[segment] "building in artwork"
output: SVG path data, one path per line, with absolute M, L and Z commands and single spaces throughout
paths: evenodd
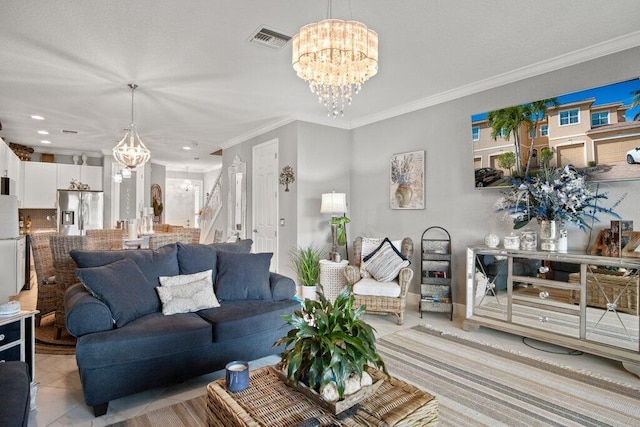
M 533 143 L 531 168 L 539 168 L 538 154 L 543 147 L 550 147 L 556 153 L 550 164 L 557 166 L 573 165 L 579 168 L 591 166 L 626 162 L 626 152 L 640 145 L 640 121 L 626 121 L 625 115 L 630 106 L 624 106 L 622 102 L 594 105 L 595 97 L 548 108 L 546 119 L 539 122 L 537 131 L 535 135 L 523 125 L 520 132 L 521 138 L 521 163 L 525 166 Z M 472 135 L 475 169 L 486 167 L 501 169 L 498 165 L 498 158 L 503 152 L 514 151 L 513 138 L 499 137 L 495 140 L 491 138 L 491 129 L 485 119 L 472 122 Z M 511 171 L 503 170 L 507 176 Z

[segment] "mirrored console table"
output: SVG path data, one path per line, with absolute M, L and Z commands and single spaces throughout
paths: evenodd
M 626 369 L 640 376 L 640 343 L 639 284 L 640 259 L 600 257 L 577 253 L 567 253 L 515 250 L 478 246 L 467 249 L 465 330 L 475 329 L 481 326 L 496 329 L 621 361 Z

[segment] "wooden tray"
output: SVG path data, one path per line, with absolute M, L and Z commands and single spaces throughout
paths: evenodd
M 346 396 L 342 399 L 335 402 L 331 402 L 324 399 L 318 392 L 302 383 L 300 383 L 296 386 L 292 385 L 284 373 L 280 371 L 276 370 L 281 380 L 285 382 L 290 387 L 300 392 L 312 400 L 320 406 L 334 415 L 337 415 L 375 394 L 384 381 L 383 377 L 369 386 L 362 387 L 358 392 Z

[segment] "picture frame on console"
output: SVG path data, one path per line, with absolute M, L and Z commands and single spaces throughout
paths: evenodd
M 393 154 L 390 161 L 390 209 L 425 209 L 425 150 Z
M 640 78 L 629 80 L 481 113 L 471 116 L 472 127 L 471 140 L 476 188 L 502 188 L 510 186 L 510 177 L 533 175 L 544 166 L 555 167 L 571 165 L 585 174 L 590 181 L 613 181 L 640 180 Z

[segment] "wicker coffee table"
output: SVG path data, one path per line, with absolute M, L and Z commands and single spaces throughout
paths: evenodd
M 438 423 L 438 403 L 435 397 L 411 385 L 397 379 L 385 380 L 375 394 L 354 407 L 336 416 L 327 412 L 311 400 L 283 382 L 276 371 L 271 366 L 250 371 L 250 387 L 242 392 L 232 393 L 226 390 L 224 378 L 208 384 L 207 409 L 208 426 L 224 427 L 237 426 L 295 426 L 310 418 L 317 418 L 322 426 L 336 425 L 341 426 L 393 426 L 397 425 L 410 426 L 431 426 Z M 371 376 L 381 378 L 381 373 L 374 371 Z

